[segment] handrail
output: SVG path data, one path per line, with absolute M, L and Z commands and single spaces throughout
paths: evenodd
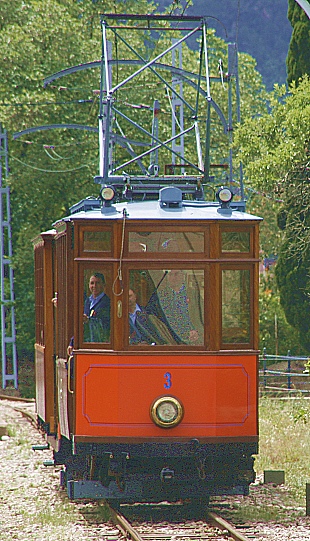
M 264 389 L 269 389 L 283 391 L 292 391 L 304 393 L 309 393 L 310 389 L 296 389 L 292 388 L 292 378 L 298 377 L 301 378 L 305 378 L 309 377 L 310 373 L 306 368 L 306 364 L 310 361 L 309 357 L 299 356 L 292 356 L 288 350 L 287 355 L 277 355 L 267 354 L 265 348 L 264 351 L 259 357 L 259 361 L 263 361 L 263 368 L 259 370 L 259 375 L 262 380 L 263 378 L 263 385 Z M 272 385 L 267 385 L 267 379 L 272 377 L 287 378 L 287 388 L 279 387 Z M 267 369 L 267 361 L 271 361 L 276 362 L 287 361 L 287 366 L 286 370 L 272 369 Z M 305 365 L 305 369 L 301 372 L 292 372 L 292 361 L 302 361 Z M 302 384 L 306 383 L 304 380 Z
M 70 355 L 67 362 L 68 364 L 67 363 L 68 368 L 67 383 L 68 392 L 71 394 L 75 393 L 74 392 L 71 388 L 70 386 L 71 374 L 71 361 L 73 360 L 74 356 L 72 355 Z

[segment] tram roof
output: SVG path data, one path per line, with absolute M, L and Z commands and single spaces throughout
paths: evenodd
M 64 218 L 65 221 L 78 220 L 113 220 L 122 219 L 124 215 L 130 220 L 139 220 L 143 221 L 152 220 L 180 220 L 235 221 L 260 221 L 262 218 L 238 209 L 237 205 L 227 208 L 222 208 L 216 203 L 209 203 L 202 201 L 182 201 L 180 208 L 163 208 L 159 201 L 137 201 L 135 202 L 125 202 L 114 204 L 109 207 L 101 209 L 101 208 L 73 212 L 71 215 Z

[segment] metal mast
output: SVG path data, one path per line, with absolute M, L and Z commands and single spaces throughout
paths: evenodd
M 0 124 L 0 195 L 1 199 L 0 204 L 0 265 L 1 325 L 2 374 L 2 388 L 5 389 L 8 381 L 13 381 L 15 389 L 18 387 L 17 366 L 16 340 L 14 301 L 13 272 L 11 263 L 12 253 L 11 219 L 10 206 L 10 193 L 9 186 L 5 186 L 4 180 L 8 175 L 8 152 L 7 133 Z
M 182 133 L 184 130 L 184 113 L 183 92 L 183 86 L 182 79 L 177 76 L 173 76 L 172 83 L 172 87 L 173 91 L 172 96 L 172 137 L 176 136 L 178 130 Z M 173 153 L 172 154 L 172 164 L 176 165 L 176 155 L 179 154 L 179 156 L 184 157 L 184 135 L 182 135 L 177 139 L 173 139 L 172 144 Z M 177 67 L 182 71 L 182 44 L 179 44 L 176 48 L 172 50 L 172 66 Z M 175 44 L 178 39 L 173 38 L 171 43 Z M 184 167 L 179 171 L 184 175 Z M 184 163 L 182 160 L 182 166 Z
M 57 124 L 30 128 L 14 134 L 14 138 L 36 131 L 55 128 L 83 129 L 98 132 L 100 153 L 99 174 L 93 179 L 103 187 L 112 186 L 119 199 L 129 200 L 157 196 L 159 190 L 166 186 L 177 185 L 186 196 L 201 200 L 215 187 L 223 184 L 223 170 L 228 171 L 230 184 L 234 182 L 231 144 L 233 132 L 233 106 L 236 100 L 238 109 L 240 104 L 238 77 L 237 49 L 235 45 L 228 45 L 228 73 L 220 72 L 220 76 L 212 75 L 208 52 L 207 17 L 125 14 L 102 14 L 101 19 L 101 59 L 62 70 L 45 79 L 44 87 L 64 76 L 83 70 L 100 68 L 100 93 L 99 124 L 98 128 L 76 124 Z M 187 59 L 187 49 L 182 44 L 190 41 L 194 36 L 200 44 L 200 53 L 195 72 L 183 68 L 182 56 Z M 218 124 L 222 127 L 226 141 L 226 151 L 220 153 L 216 163 L 212 163 L 211 143 Z M 226 93 L 228 113 L 225 113 L 213 97 L 213 83 L 221 83 Z M 148 103 L 140 103 L 140 88 L 153 99 L 153 106 Z M 242 201 L 235 201 L 243 208 L 245 204 L 242 182 L 242 168 L 240 164 L 240 194 Z M 140 33 L 139 46 L 135 47 L 132 33 Z M 169 126 L 167 111 L 167 102 L 171 108 L 171 121 Z M 111 75 L 115 65 L 117 75 L 115 83 Z M 237 95 L 234 101 L 232 90 L 236 88 Z M 147 112 L 153 111 L 152 121 Z M 161 127 L 158 120 L 161 116 L 163 120 Z M 217 97 L 223 100 L 219 92 Z M 114 46 L 115 55 L 111 54 Z

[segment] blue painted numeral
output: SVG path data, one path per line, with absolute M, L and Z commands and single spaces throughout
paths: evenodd
M 165 379 L 164 388 L 168 389 L 171 388 L 172 384 L 171 375 L 172 374 L 168 372 L 164 374 Z

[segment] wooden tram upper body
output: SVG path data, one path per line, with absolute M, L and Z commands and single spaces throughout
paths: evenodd
M 35 242 L 37 320 L 36 325 L 36 378 L 38 419 L 54 449 L 55 462 L 65 464 L 68 491 L 71 497 L 99 497 L 134 500 L 184 497 L 229 492 L 246 492 L 253 475 L 253 454 L 257 453 L 258 430 L 257 409 L 258 301 L 258 218 L 241 211 L 201 202 L 182 201 L 171 205 L 161 201 L 118 203 L 104 209 L 81 210 L 56 223 L 54 229 L 40 235 Z M 147 310 L 154 298 L 158 298 L 168 285 L 169 276 L 178 269 L 182 275 L 191 327 L 196 333 L 192 342 L 187 331 L 181 340 L 169 338 L 156 342 L 130 342 L 128 289 L 135 289 L 138 304 Z M 84 301 L 88 294 L 88 279 L 97 271 L 105 276 L 105 293 L 111 300 L 109 333 L 104 342 L 91 342 L 83 321 Z M 154 404 L 175 399 L 180 410 L 178 419 L 158 419 Z M 67 347 L 74 336 L 73 354 L 67 357 Z M 182 320 L 181 312 L 173 317 Z

